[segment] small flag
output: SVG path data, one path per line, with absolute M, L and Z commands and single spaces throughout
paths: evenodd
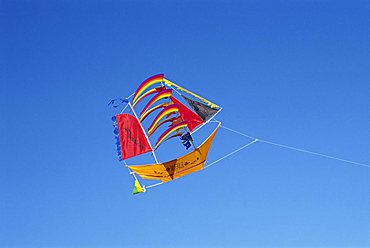
M 119 106 L 123 103 L 128 103 L 128 100 L 126 99 L 114 99 L 110 101 L 108 105 L 109 106 L 114 107 L 112 108 L 117 108 Z
M 144 192 L 144 191 L 140 184 L 138 180 L 136 178 L 134 185 L 134 190 L 133 188 L 132 194 L 137 194 L 143 192 Z
M 191 147 L 191 143 L 189 143 L 193 141 L 193 140 L 189 132 L 188 132 L 182 136 L 181 137 L 180 139 L 182 140 L 182 144 L 184 145 L 186 149 L 189 149 Z
M 204 122 L 210 119 L 219 109 L 217 108 L 213 108 L 206 105 L 197 101 L 192 100 L 184 96 L 182 96 L 187 102 L 194 110 Z

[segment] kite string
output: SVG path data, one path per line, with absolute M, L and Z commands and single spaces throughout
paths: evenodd
M 370 165 L 353 161 L 332 156 L 320 153 L 307 150 L 298 148 L 291 146 L 286 145 L 273 142 L 261 139 L 258 139 L 252 136 L 240 132 L 230 128 L 223 125 L 220 127 L 230 131 L 243 136 L 246 137 L 253 139 L 257 139 L 259 142 L 275 146 L 288 149 L 293 150 L 300 152 L 309 154 L 323 157 L 343 162 L 361 166 L 370 168 Z
M 240 132 L 233 129 L 227 127 L 223 125 L 220 126 L 220 127 L 235 133 L 251 139 L 256 139 L 256 137 L 251 136 Z M 218 122 L 217 119 L 216 121 Z
M 233 151 L 218 159 L 209 164 L 202 169 L 205 169 L 219 162 L 224 159 L 225 159 L 230 156 L 234 154 L 251 145 L 259 141 L 260 140 L 256 139 L 251 142 Z

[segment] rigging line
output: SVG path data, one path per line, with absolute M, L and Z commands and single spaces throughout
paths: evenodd
M 125 160 L 123 160 L 123 162 L 125 166 L 128 170 L 131 175 L 133 175 L 134 179 L 137 180 L 137 178 L 134 172 L 131 171 L 129 167 L 128 169 L 128 166 Z
M 122 114 L 124 111 L 129 105 L 127 102 L 125 106 L 120 112 Z M 133 93 L 129 96 L 125 98 L 127 100 L 132 97 L 135 93 L 136 92 Z
M 235 133 L 251 139 L 256 139 L 256 137 L 251 136 L 240 132 L 227 127 L 223 125 L 220 126 L 220 127 Z
M 122 114 L 127 107 L 129 106 L 128 103 L 127 103 L 125 107 L 122 109 L 120 113 Z
M 175 91 L 178 95 L 182 96 L 182 94 L 174 88 L 175 87 L 170 86 L 171 89 Z
M 351 160 L 344 159 L 337 157 L 332 156 L 321 153 L 311 151 L 295 147 L 277 143 L 261 139 L 257 139 L 262 143 L 263 143 L 276 146 L 283 148 L 284 148 L 297 151 L 300 152 L 318 156 L 339 161 L 356 165 L 370 168 L 370 165 L 353 161 Z M 252 139 L 256 139 L 255 137 L 245 134 L 230 128 L 221 125 L 221 127 L 228 130 L 241 135 Z
M 125 166 L 128 170 L 131 176 L 132 175 L 134 177 L 135 181 L 138 181 L 138 179 L 135 173 L 136 172 L 131 171 L 127 164 L 125 160 L 123 160 L 123 162 Z M 143 192 L 145 193 L 146 191 L 146 186 L 144 185 L 142 185 Z
M 131 98 L 135 93 L 134 91 L 132 94 L 125 98 L 127 99 Z
M 164 183 L 165 182 L 158 182 L 160 183 L 156 183 L 148 186 L 145 186 L 146 189 L 158 186 Z
M 230 156 L 234 154 L 251 145 L 257 142 L 258 141 L 260 140 L 256 139 L 251 142 L 237 149 L 232 152 L 231 152 L 220 158 L 215 161 L 214 161 L 203 168 L 204 169 L 205 169 L 219 162 L 224 159 L 225 159 Z

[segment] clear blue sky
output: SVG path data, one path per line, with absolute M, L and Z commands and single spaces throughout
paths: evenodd
M 193 174 L 136 196 L 131 195 L 133 179 L 117 160 L 110 117 L 113 112 L 106 106 L 110 99 L 130 95 L 142 80 L 154 74 L 163 72 L 170 78 L 222 105 L 224 109 L 219 118 L 225 125 L 261 138 L 364 163 L 370 164 L 370 85 L 370 3 L 366 1 L 74 1 L 14 1 L 0 0 L 0 9 L 0 247 L 270 247 L 370 247 L 370 169 L 258 143 L 202 172 Z M 209 155 L 210 162 L 250 141 L 225 130 L 220 130 Z

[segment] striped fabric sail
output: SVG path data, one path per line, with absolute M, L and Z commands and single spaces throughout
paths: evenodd
M 160 100 L 165 98 L 169 98 L 172 94 L 172 90 L 168 89 L 166 90 L 164 90 L 158 93 L 149 101 L 141 112 L 140 115 L 141 117 L 148 109 L 148 108 L 156 102 Z
M 183 128 L 186 128 L 187 126 L 187 122 L 185 121 L 183 121 L 171 127 L 164 132 L 158 139 L 155 145 L 154 149 L 157 149 L 160 144 L 173 132 Z
M 143 94 L 139 97 L 137 99 L 133 104 L 132 107 L 135 107 L 136 105 L 137 104 L 146 97 L 152 94 L 161 92 L 162 91 L 166 89 L 164 86 L 159 86 L 161 87 L 152 88 L 154 89 L 149 90 Z
M 164 74 L 157 74 L 147 79 L 143 82 L 142 83 L 138 88 L 134 94 L 133 99 L 133 104 L 135 104 L 141 94 L 143 94 L 144 91 L 151 86 L 157 83 L 159 83 L 163 82 L 164 78 Z
M 148 134 L 151 134 L 159 122 L 160 121 L 166 116 L 168 116 L 174 113 L 178 113 L 179 110 L 178 105 L 174 104 L 170 105 L 169 105 L 162 110 L 153 121 L 152 123 L 148 129 Z
M 170 103 L 165 102 L 167 103 L 162 103 L 155 106 L 149 109 L 144 113 L 140 116 L 140 120 L 141 122 L 145 120 L 148 115 L 149 115 L 156 110 L 162 108 L 164 108 L 170 104 Z

